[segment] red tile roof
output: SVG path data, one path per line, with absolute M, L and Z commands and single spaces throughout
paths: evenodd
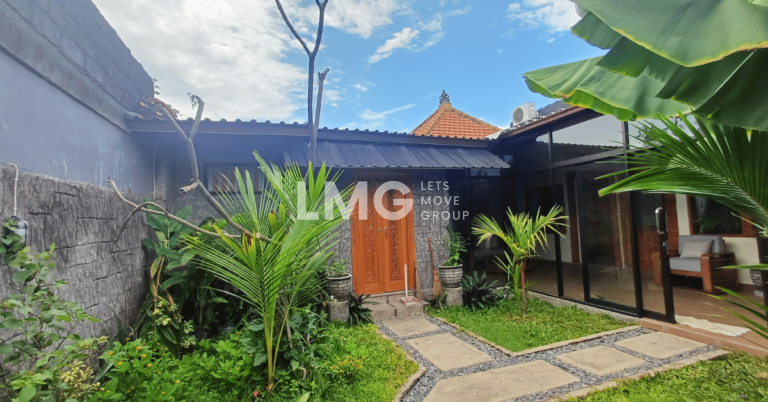
M 424 136 L 481 139 L 496 132 L 501 131 L 501 129 L 470 115 L 452 107 L 447 94 L 443 91 L 438 109 L 417 127 L 412 132 L 413 135 Z

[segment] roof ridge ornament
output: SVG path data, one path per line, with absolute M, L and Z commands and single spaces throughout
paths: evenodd
M 443 89 L 442 93 L 439 98 L 440 102 L 441 105 L 445 103 L 450 104 L 450 102 L 449 95 Z

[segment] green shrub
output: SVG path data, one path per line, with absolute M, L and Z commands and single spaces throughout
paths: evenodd
M 462 287 L 462 293 L 463 303 L 468 309 L 472 311 L 484 309 L 494 306 L 500 301 L 503 289 L 496 290 L 493 288 L 497 281 L 495 280 L 486 284 L 486 273 L 484 272 L 480 276 L 476 270 L 473 274 L 465 276 L 461 281 Z
M 61 299 L 55 292 L 67 282 L 52 279 L 52 272 L 56 265 L 50 261 L 55 247 L 52 243 L 47 252 L 32 255 L 29 247 L 23 247 L 20 236 L 15 233 L 15 222 L 8 218 L 3 226 L 9 232 L 0 238 L 0 254 L 9 267 L 15 270 L 13 279 L 21 288 L 21 293 L 15 294 L 0 302 L 0 329 L 2 333 L 0 340 L 0 394 L 7 393 L 14 402 L 44 401 L 64 401 L 75 396 L 79 398 L 98 388 L 99 384 L 91 385 L 92 373 L 82 369 L 81 361 L 100 345 L 107 342 L 107 337 L 83 339 L 74 332 L 78 324 L 85 321 L 100 321 L 87 314 L 79 304 Z

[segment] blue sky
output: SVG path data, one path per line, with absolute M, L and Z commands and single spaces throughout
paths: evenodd
M 527 101 L 535 101 L 538 108 L 552 101 L 528 91 L 521 76 L 525 71 L 600 55 L 602 51 L 573 36 L 567 29 L 578 17 L 570 0 L 528 0 L 506 1 L 437 0 L 410 2 L 390 0 L 330 0 L 322 46 L 317 59 L 316 70 L 330 68 L 323 101 L 322 126 L 401 131 L 410 131 L 437 108 L 439 93 L 444 89 L 450 95 L 453 106 L 503 128 L 509 124 L 512 108 Z M 209 0 L 134 0 L 130 2 L 95 0 L 96 4 L 149 74 L 158 79 L 162 99 L 167 100 L 187 116 L 193 113 L 185 94 L 190 91 L 206 99 L 206 118 L 306 121 L 306 56 L 281 20 L 272 0 L 232 0 L 225 3 Z M 305 39 L 314 40 L 316 9 L 315 2 L 282 0 L 286 10 Z

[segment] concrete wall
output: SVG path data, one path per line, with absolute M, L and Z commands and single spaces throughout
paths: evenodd
M 140 101 L 145 101 L 154 95 L 153 81 L 98 10 L 90 0 L 0 0 L 0 50 L 12 56 L 44 79 L 118 126 L 125 128 L 124 109 L 134 109 Z M 36 116 L 35 110 L 49 110 L 39 106 L 29 111 Z M 11 96 L 18 98 L 21 93 L 10 92 Z M 0 96 L 7 94 L 4 90 Z
M 82 336 L 114 335 L 117 329 L 114 320 L 115 312 L 127 325 L 134 322 L 147 290 L 145 267 L 147 257 L 141 246 L 141 238 L 150 235 L 141 215 L 134 216 L 118 242 L 113 242 L 116 231 L 129 210 L 111 191 L 105 188 L 85 183 L 59 179 L 21 171 L 18 184 L 18 216 L 29 222 L 29 236 L 27 244 L 36 252 L 46 250 L 51 243 L 57 244 L 53 260 L 57 265 L 56 276 L 70 283 L 58 291 L 65 300 L 79 302 L 88 313 L 102 320 L 98 323 L 84 322 L 77 332 Z M 12 215 L 14 171 L 13 167 L 3 166 L 0 170 L 0 219 Z M 13 270 L 0 263 L 0 300 L 17 291 L 12 280 Z
M 90 0 L 0 0 L 0 163 L 14 163 L 24 168 L 56 177 L 102 185 L 108 177 L 114 178 L 120 186 L 141 194 L 152 192 L 152 151 L 143 149 L 135 142 L 125 126 L 124 111 L 137 107 L 139 102 L 153 96 L 153 82 Z

